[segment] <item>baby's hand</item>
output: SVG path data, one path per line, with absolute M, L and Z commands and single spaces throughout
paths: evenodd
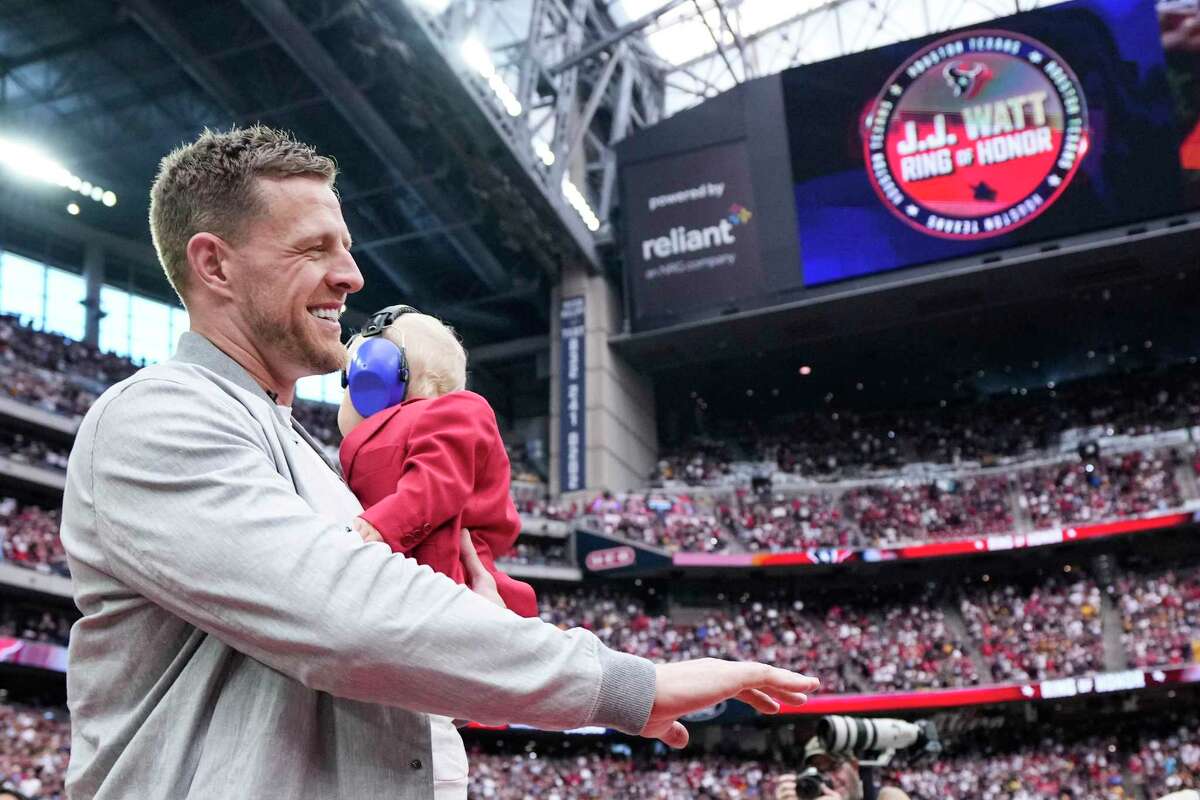
M 352 530 L 360 535 L 364 542 L 382 542 L 383 538 L 379 531 L 370 523 L 361 517 L 356 517 L 352 522 Z

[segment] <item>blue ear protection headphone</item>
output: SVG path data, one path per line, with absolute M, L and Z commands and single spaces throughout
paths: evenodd
M 353 407 L 365 418 L 404 401 L 406 396 L 409 373 L 405 350 L 379 335 L 401 315 L 420 312 L 408 305 L 394 305 L 375 312 L 365 326 L 347 343 L 348 347 L 359 335 L 366 340 L 357 348 L 347 370 L 342 370 L 342 387 L 348 390 Z

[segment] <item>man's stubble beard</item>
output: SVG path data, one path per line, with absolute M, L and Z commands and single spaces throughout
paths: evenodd
M 246 318 L 255 342 L 294 364 L 303 366 L 311 374 L 327 374 L 342 369 L 345 359 L 345 353 L 340 341 L 317 339 L 312 326 L 290 314 L 282 321 L 269 319 L 260 310 L 268 305 L 251 302 L 247 310 Z M 311 316 L 306 309 L 303 315 Z

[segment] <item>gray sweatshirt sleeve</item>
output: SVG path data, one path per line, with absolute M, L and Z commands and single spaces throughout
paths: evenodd
M 110 573 L 153 602 L 227 644 L 310 687 L 341 697 L 496 724 L 518 722 L 552 730 L 599 724 L 635 734 L 645 726 L 653 701 L 656 677 L 651 662 L 606 648 L 590 631 L 563 631 L 539 620 L 518 617 L 379 543 L 367 544 L 315 514 L 278 470 L 246 409 L 178 381 L 150 378 L 129 384 L 96 418 L 92 449 L 72 455 L 87 472 L 95 527 Z

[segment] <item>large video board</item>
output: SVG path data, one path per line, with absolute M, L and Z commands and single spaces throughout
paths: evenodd
M 1200 5 L 1177 0 L 1077 0 L 979 25 L 797 68 L 741 86 L 635 136 L 621 146 L 624 261 L 633 328 L 639 331 L 817 296 L 833 283 L 920 265 L 928 265 L 1157 218 L 1200 207 Z
M 929 40 L 908 42 L 783 73 L 802 271 L 807 286 L 1078 233 L 1170 213 L 1183 207 L 1180 137 L 1157 12 L 1147 0 L 1086 0 L 1011 17 Z

